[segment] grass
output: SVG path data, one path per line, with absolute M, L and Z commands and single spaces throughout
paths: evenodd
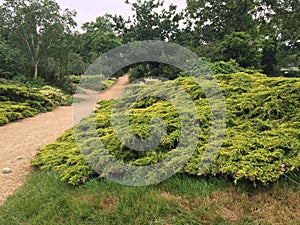
M 0 224 L 5 225 L 20 224 L 24 225 L 57 224 L 83 225 L 88 224 L 164 224 L 250 224 L 300 224 L 299 208 L 300 202 L 300 191 L 297 183 L 286 180 L 282 180 L 271 187 L 261 187 L 253 188 L 247 183 L 243 183 L 237 186 L 221 178 L 198 178 L 178 175 L 158 185 L 138 188 L 124 186 L 105 180 L 91 180 L 84 185 L 78 187 L 74 187 L 61 182 L 55 172 L 36 171 L 29 176 L 23 187 L 8 199 L 5 204 L 0 207 Z M 299 175 L 292 178 L 295 179 L 299 181 Z

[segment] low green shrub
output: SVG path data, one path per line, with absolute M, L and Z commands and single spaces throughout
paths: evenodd
M 239 65 L 235 60 L 231 60 L 227 62 L 222 61 L 210 63 L 208 65 L 211 70 L 212 70 L 213 74 L 230 74 L 235 73 L 240 71 Z
M 43 86 L 39 91 L 41 94 L 51 101 L 53 105 L 57 106 L 58 105 L 68 105 L 67 97 L 60 89 L 50 86 Z
M 43 78 L 39 77 L 35 78 L 31 78 L 21 75 L 16 75 L 18 76 L 14 76 L 11 80 L 9 80 L 8 84 L 22 86 L 24 86 L 28 88 L 41 88 L 46 85 L 48 85 L 46 81 Z
M 26 103 L 19 103 L 7 101 L 5 102 L 0 102 L 0 125 L 4 125 L 9 122 L 24 118 L 29 117 L 36 115 L 39 111 L 37 109 L 33 108 L 28 104 Z
M 49 86 L 45 86 L 42 88 L 29 88 L 24 86 L 8 84 L 0 84 L 0 125 L 3 125 L 9 122 L 33 116 L 41 112 L 46 112 L 52 110 L 55 106 L 68 104 L 67 97 L 62 91 L 56 88 Z
M 0 77 L 0 84 L 8 84 L 9 82 L 10 81 L 4 78 Z
M 68 77 L 71 82 L 77 84 L 80 82 L 81 76 L 79 75 L 69 75 Z
M 200 176 L 212 176 L 221 175 L 232 178 L 235 183 L 245 179 L 253 182 L 253 184 L 260 183 L 267 185 L 285 176 L 300 170 L 300 79 L 269 78 L 265 75 L 258 73 L 246 73 L 240 72 L 232 74 L 220 74 L 216 76 L 226 99 L 225 103 L 227 108 L 226 135 L 218 155 L 206 171 L 199 170 L 199 166 L 207 144 L 211 126 L 211 114 L 208 102 L 203 92 L 192 77 L 180 77 L 175 80 L 193 99 L 197 109 L 200 126 L 200 132 L 197 147 L 193 157 L 180 172 Z M 88 136 L 88 121 L 94 120 L 101 140 L 112 155 L 121 160 L 130 164 L 141 166 L 156 163 L 167 158 L 176 148 L 180 136 L 181 122 L 174 107 L 166 101 L 157 98 L 149 97 L 135 103 L 131 110 L 129 119 L 132 133 L 142 139 L 149 137 L 149 123 L 152 117 L 158 117 L 163 119 L 167 127 L 167 133 L 161 144 L 152 151 L 144 152 L 136 151 L 128 148 L 117 139 L 111 121 L 111 108 L 114 100 L 101 102 L 94 116 L 82 121 L 78 126 L 82 132 L 77 135 L 82 136 Z M 60 173 L 61 179 L 71 184 L 79 184 L 96 175 L 85 161 L 83 156 L 78 149 L 72 128 L 55 142 L 43 148 L 32 162 L 32 165 L 44 169 L 54 169 Z M 90 157 L 88 151 L 93 144 L 92 140 L 86 139 L 86 157 Z M 142 92 L 149 93 L 154 89 L 146 85 Z M 131 91 L 128 95 L 133 97 L 143 93 Z M 103 163 L 106 158 L 99 158 L 99 163 Z M 171 81 L 164 82 L 167 88 Z M 162 88 L 160 93 L 164 93 L 166 89 Z M 157 172 L 164 172 L 164 168 Z M 123 116 L 121 111 L 119 116 Z
M 131 82 L 136 80 L 141 79 L 152 77 L 158 77 L 162 79 L 167 80 L 165 79 L 173 80 L 177 78 L 179 73 L 180 73 L 180 69 L 177 68 L 173 66 L 161 63 L 153 63 L 149 62 L 147 63 L 140 63 L 130 68 L 128 72 L 129 74 L 129 81 Z
M 129 70 L 129 79 L 131 82 L 138 79 L 144 79 L 148 77 L 159 77 L 165 79 L 173 80 L 179 77 L 186 77 L 190 75 L 201 74 L 230 74 L 240 72 L 246 69 L 240 67 L 238 63 L 234 60 L 224 61 L 211 62 L 208 58 L 200 58 L 198 59 L 191 60 L 187 62 L 184 68 L 184 72 L 177 68 L 169 65 L 161 64 L 157 67 L 152 68 L 150 64 L 141 63 L 133 67 Z

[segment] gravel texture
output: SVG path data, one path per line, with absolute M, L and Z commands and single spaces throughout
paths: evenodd
M 11 168 L 11 173 L 0 173 L 0 204 L 4 203 L 7 197 L 16 191 L 23 183 L 26 177 L 32 169 L 30 167 L 30 163 L 36 152 L 36 150 L 41 148 L 47 144 L 54 141 L 68 129 L 73 126 L 73 106 L 68 106 L 64 107 L 59 107 L 50 112 L 38 114 L 37 116 L 10 123 L 0 127 L 0 171 L 6 168 Z M 100 93 L 91 91 L 87 91 L 86 94 L 75 96 L 86 100 L 74 104 L 79 104 L 81 110 L 78 117 L 78 112 L 76 113 L 76 117 L 74 123 L 77 123 L 80 119 L 84 118 L 92 112 L 94 108 L 90 107 L 92 102 L 111 99 L 116 98 L 121 93 L 122 89 L 128 82 L 128 74 L 118 79 L 118 80 L 112 87 Z

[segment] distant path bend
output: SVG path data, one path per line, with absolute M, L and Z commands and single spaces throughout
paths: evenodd
M 50 112 L 38 114 L 34 117 L 28 118 L 15 122 L 0 127 L 0 204 L 4 203 L 7 197 L 16 191 L 23 183 L 26 177 L 30 172 L 30 162 L 34 156 L 37 149 L 41 148 L 47 144 L 53 142 L 67 130 L 73 126 L 73 106 L 66 106 L 62 107 L 59 107 Z M 121 92 L 124 86 L 128 84 L 128 75 L 119 78 L 113 86 L 99 94 L 97 92 L 87 91 L 87 94 L 75 96 L 85 100 L 75 104 L 83 109 L 78 116 L 76 111 L 76 120 L 79 120 L 89 115 L 95 108 L 88 107 L 96 101 L 107 100 L 116 98 Z M 8 167 L 12 169 L 12 173 L 6 174 L 2 174 L 2 169 Z

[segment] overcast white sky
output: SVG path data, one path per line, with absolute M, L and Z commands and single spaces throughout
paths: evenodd
M 79 29 L 84 22 L 94 21 L 97 16 L 103 15 L 107 13 L 114 15 L 121 15 L 126 18 L 131 15 L 131 9 L 130 5 L 124 3 L 125 0 L 84 0 L 86 1 L 80 0 L 56 0 L 63 9 L 68 8 L 77 11 L 77 16 L 76 20 Z M 182 9 L 185 8 L 185 0 L 165 0 L 166 7 L 172 3 L 178 6 L 178 9 Z M 132 2 L 133 0 L 129 1 Z
M 79 29 L 84 22 L 94 21 L 97 16 L 103 15 L 107 13 L 114 15 L 121 15 L 126 18 L 131 15 L 131 9 L 130 5 L 124 3 L 125 0 L 55 0 L 60 5 L 62 9 L 68 8 L 72 10 L 76 10 L 77 12 L 76 23 L 77 21 Z M 177 5 L 179 10 L 185 8 L 186 0 L 165 0 L 165 5 L 167 6 L 171 4 Z M 0 5 L 5 1 L 0 0 Z M 131 3 L 135 0 L 130 0 Z

